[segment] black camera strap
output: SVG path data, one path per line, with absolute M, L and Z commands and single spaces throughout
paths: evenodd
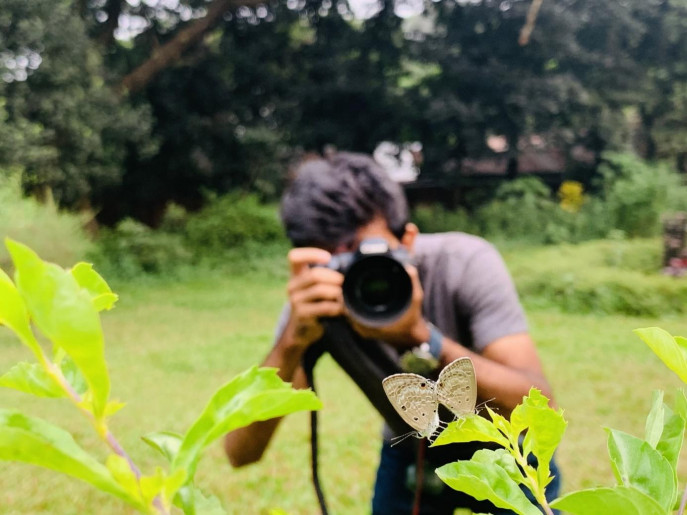
M 382 380 L 389 375 L 402 372 L 398 363 L 384 348 L 381 342 L 366 340 L 357 335 L 343 319 L 330 319 L 325 322 L 326 337 L 310 346 L 303 358 L 303 365 L 309 385 L 315 391 L 314 378 L 314 366 L 320 357 L 327 351 L 359 387 L 397 435 L 407 432 L 408 426 L 397 413 L 387 398 L 382 386 Z M 326 504 L 319 477 L 317 422 L 317 411 L 312 411 L 311 416 L 311 462 L 313 482 L 321 509 L 323 515 L 328 513 Z

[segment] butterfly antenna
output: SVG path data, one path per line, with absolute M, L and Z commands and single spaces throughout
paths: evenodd
M 402 442 L 408 438 L 417 434 L 414 430 L 405 434 L 391 438 L 391 447 L 392 447 Z
M 488 403 L 495 400 L 495 398 L 491 398 L 480 403 L 475 407 L 475 413 L 478 414 L 483 408 L 487 406 Z M 493 411 L 499 411 L 499 407 L 495 407 L 491 409 L 495 410 Z

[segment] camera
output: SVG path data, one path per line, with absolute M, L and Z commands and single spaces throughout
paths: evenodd
M 391 250 L 387 241 L 381 238 L 370 238 L 362 241 L 356 251 L 334 255 L 326 267 L 344 273 L 343 292 L 344 303 L 351 316 L 364 325 L 370 327 L 383 327 L 397 320 L 409 307 L 412 299 L 412 281 L 404 266 L 411 262 L 409 253 L 402 247 Z

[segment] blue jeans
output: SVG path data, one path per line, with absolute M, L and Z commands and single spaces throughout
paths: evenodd
M 373 515 L 411 515 L 415 494 L 414 484 L 416 457 L 416 445 L 399 445 L 392 447 L 384 441 L 374 491 L 372 511 Z M 452 515 L 456 508 L 468 508 L 477 513 L 491 513 L 495 515 L 513 515 L 512 511 L 501 509 L 486 501 L 478 501 L 463 493 L 455 491 L 441 481 L 434 472 L 435 468 L 458 459 L 468 459 L 478 447 L 467 444 L 457 451 L 446 452 L 446 448 L 454 446 L 444 446 L 428 449 L 426 454 L 420 514 L 425 515 Z M 554 479 L 546 488 L 547 499 L 552 500 L 558 497 L 560 489 L 560 476 L 556 463 L 552 460 L 550 467 Z M 533 500 L 530 491 L 523 489 L 528 497 Z

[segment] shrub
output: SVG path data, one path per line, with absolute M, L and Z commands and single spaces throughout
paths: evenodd
M 603 199 L 607 208 L 607 215 L 612 227 L 623 231 L 630 237 L 643 237 L 657 235 L 660 230 L 661 215 L 667 211 L 687 209 L 687 188 L 679 175 L 667 165 L 662 163 L 650 164 L 631 154 L 606 153 L 599 171 L 603 178 Z
M 471 233 L 476 231 L 476 225 L 467 211 L 461 208 L 454 210 L 445 209 L 441 204 L 432 204 L 430 205 L 420 205 L 413 209 L 411 216 L 414 223 L 416 223 L 420 230 L 425 233 L 442 232 L 459 231 Z
M 262 244 L 283 241 L 285 237 L 274 206 L 261 204 L 254 195 L 230 194 L 210 201 L 208 205 L 200 211 L 189 216 L 185 231 L 185 238 L 189 248 L 198 256 L 214 256 L 221 255 L 230 249 L 254 243 Z
M 480 233 L 489 238 L 507 238 L 539 243 L 544 242 L 553 234 L 556 241 L 562 236 L 550 226 L 561 210 L 557 204 L 552 200 L 548 187 L 540 180 L 534 177 L 525 177 L 500 185 L 493 200 L 476 211 L 476 220 L 480 229 Z
M 21 237 L 47 260 L 64 266 L 83 258 L 92 247 L 92 243 L 83 228 L 86 221 L 83 216 L 58 210 L 54 202 L 50 199 L 45 203 L 39 203 L 35 199 L 24 197 L 21 187 L 19 171 L 0 170 L 0 237 Z M 3 246 L 0 250 L 0 266 L 9 267 L 9 257 Z
M 659 234 L 662 214 L 687 210 L 687 186 L 681 176 L 667 165 L 648 163 L 631 154 L 606 153 L 600 169 L 601 182 L 597 196 L 583 195 L 579 183 L 565 182 L 558 194 L 562 203 L 556 203 L 548 187 L 536 177 L 525 177 L 501 184 L 492 199 L 470 214 L 461 209 L 449 211 L 437 206 L 425 206 L 415 209 L 413 216 L 422 230 L 428 232 L 459 230 L 479 234 L 496 241 L 515 241 L 540 244 L 576 243 L 593 239 L 605 238 L 612 233 L 633 237 L 647 237 Z
M 124 219 L 113 229 L 104 229 L 98 241 L 98 250 L 89 256 L 103 269 L 114 275 L 121 277 L 130 277 L 145 273 L 154 273 L 169 272 L 175 267 L 190 260 L 191 254 L 184 245 L 183 236 L 163 231 L 156 231 L 147 226 L 132 219 Z

